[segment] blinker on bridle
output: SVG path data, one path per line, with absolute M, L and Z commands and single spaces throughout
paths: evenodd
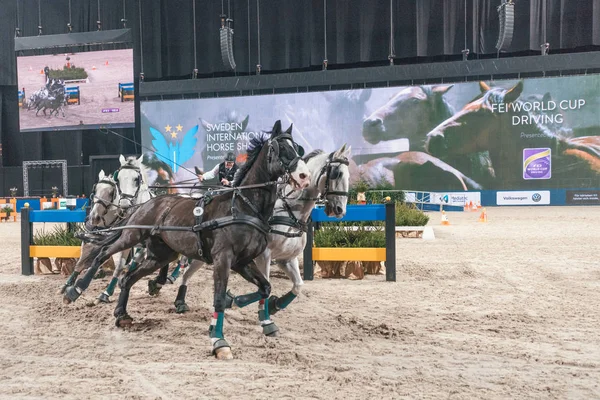
M 327 196 L 331 195 L 348 196 L 350 192 L 346 191 L 330 191 L 329 188 L 331 180 L 337 180 L 339 177 L 339 170 L 338 170 L 341 165 L 349 166 L 349 161 L 344 158 L 333 158 L 335 152 L 332 152 L 328 157 L 327 162 L 321 170 L 319 176 L 317 180 L 317 185 L 319 184 L 320 180 L 325 173 L 325 183 L 324 192 L 320 195 L 324 202 L 327 202 Z M 332 176 L 332 171 L 336 168 L 336 177 Z M 331 164 L 340 164 L 335 167 Z
M 275 148 L 279 154 L 279 141 L 287 139 L 292 143 L 296 156 L 291 160 L 287 160 L 286 159 L 287 163 L 285 163 L 281 156 L 278 157 L 278 161 L 280 165 L 285 171 L 286 174 L 289 174 L 291 170 L 293 170 L 301 159 L 304 154 L 304 149 L 295 142 L 292 137 L 290 133 L 282 133 L 275 137 L 269 140 L 268 162 L 271 163 L 272 159 L 272 154 Z

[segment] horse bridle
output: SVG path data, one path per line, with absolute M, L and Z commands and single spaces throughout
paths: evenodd
M 104 225 L 108 225 L 105 218 L 111 208 L 116 208 L 117 210 L 116 220 L 124 217 L 124 209 L 133 207 L 133 204 L 138 195 L 141 188 L 142 176 L 139 168 L 134 166 L 126 165 L 120 167 L 117 171 L 115 171 L 112 177 L 114 182 L 108 179 L 104 179 L 97 183 L 102 183 L 107 184 L 113 187 L 112 197 L 110 202 L 100 198 L 95 197 L 96 186 L 95 184 L 92 191 L 91 200 L 92 204 L 100 203 L 103 206 L 104 210 L 100 217 Z M 136 171 L 138 175 L 137 180 L 137 185 L 135 193 L 131 195 L 123 192 L 120 187 L 120 183 L 118 178 L 119 172 L 124 169 L 130 169 Z M 115 203 L 120 203 L 121 198 L 129 202 L 129 206 L 123 207 Z M 120 201 L 116 202 L 117 198 Z
M 276 148 L 279 155 L 277 160 L 279 164 L 284 170 L 287 177 L 291 176 L 290 175 L 290 171 L 297 165 L 304 153 L 304 149 L 295 142 L 292 137 L 290 133 L 282 133 L 268 141 L 268 159 L 269 165 L 272 161 L 273 153 Z M 286 164 L 279 153 L 279 141 L 282 140 L 286 140 L 286 139 L 291 141 L 293 147 L 296 155 L 292 160 L 286 160 L 287 162 Z
M 349 165 L 349 161 L 345 158 L 333 158 L 334 154 L 333 151 L 328 157 L 326 163 L 321 170 L 316 181 L 318 189 L 321 178 L 325 175 L 325 185 L 324 192 L 315 198 L 305 198 L 301 197 L 297 200 L 314 201 L 320 201 L 327 202 L 327 196 L 333 195 L 346 196 L 350 194 L 346 191 L 329 191 L 329 181 L 338 179 L 342 176 L 338 173 L 336 176 L 332 176 L 333 167 L 332 164 L 338 164 L 337 169 L 341 165 Z M 294 214 L 290 206 L 286 200 L 290 197 L 282 195 L 282 191 L 278 191 L 278 197 L 282 200 L 285 210 L 288 214 L 288 217 L 272 216 L 269 220 L 270 225 L 286 225 L 298 229 L 298 232 L 293 233 L 276 230 L 271 228 L 271 233 L 279 234 L 288 237 L 300 237 L 307 231 L 308 223 L 299 220 Z
M 117 189 L 121 198 L 127 200 L 129 203 L 129 207 L 133 206 L 133 202 L 137 197 L 141 188 L 142 176 L 139 167 L 127 165 L 122 166 L 114 173 L 113 178 L 115 180 Z M 137 185 L 135 193 L 132 195 L 123 192 L 120 187 L 120 183 L 118 177 L 120 170 L 128 169 L 133 170 L 137 173 L 138 177 L 137 178 Z
M 93 186 L 92 193 L 90 196 L 91 208 L 96 204 L 100 204 L 103 206 L 104 210 L 100 217 L 104 225 L 106 226 L 110 225 L 106 222 L 105 217 L 111 208 L 115 208 L 120 209 L 120 207 L 114 203 L 118 195 L 118 188 L 116 183 L 112 181 L 109 177 L 101 179 L 98 183 Z M 111 199 L 110 201 L 105 200 L 101 198 L 96 197 L 95 194 L 97 185 L 101 183 L 106 184 L 113 187 Z M 119 219 L 119 212 L 116 218 Z

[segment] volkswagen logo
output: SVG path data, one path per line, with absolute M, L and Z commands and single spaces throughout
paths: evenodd
M 541 199 L 541 195 L 538 193 L 534 193 L 532 196 L 532 200 L 535 202 L 539 202 Z

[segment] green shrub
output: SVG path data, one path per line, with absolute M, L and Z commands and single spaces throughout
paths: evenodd
M 423 226 L 427 224 L 430 217 L 417 208 L 414 204 L 404 204 L 396 203 L 395 222 L 396 226 Z
M 33 239 L 34 245 L 45 246 L 80 246 L 82 242 L 79 238 L 75 237 L 75 233 L 83 229 L 81 224 L 76 224 L 75 229 L 71 232 L 68 231 L 67 227 L 61 224 L 54 227 L 51 232 L 47 232 L 43 229 L 35 233 Z
M 86 79 L 88 78 L 88 75 L 84 68 L 68 68 L 64 67 L 66 68 L 56 70 L 52 69 L 49 72 L 50 78 L 61 79 L 65 80 Z
M 345 247 L 352 248 L 373 247 L 378 248 L 385 247 L 385 234 L 383 221 L 362 221 L 360 222 L 341 222 L 323 223 L 320 229 L 315 231 L 314 238 L 316 247 Z M 374 226 L 376 230 L 366 229 L 367 225 L 369 227 Z M 345 229 L 349 227 L 357 227 L 357 230 Z

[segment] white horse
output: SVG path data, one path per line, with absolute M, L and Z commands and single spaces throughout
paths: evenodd
M 98 228 L 105 228 L 113 225 L 121 220 L 137 206 L 143 204 L 152 197 L 148 184 L 145 167 L 142 163 L 142 158 L 129 157 L 126 159 L 122 154 L 119 159 L 121 166 L 112 176 L 106 176 L 102 170 L 99 175 L 99 182 L 95 185 L 94 194 L 90 197 L 91 209 L 86 225 Z M 63 302 L 68 303 L 76 300 L 89 285 L 97 270 L 89 269 L 81 280 L 74 281 L 79 274 L 89 263 L 87 255 L 93 244 L 82 244 L 82 254 L 73 273 L 60 291 L 64 294 Z M 115 255 L 115 269 L 112 280 L 102 294 L 98 297 L 96 304 L 100 302 L 108 302 L 118 281 L 118 277 L 123 269 L 131 250 L 131 248 Z M 140 248 L 135 251 L 140 252 Z
M 273 336 L 277 334 L 279 328 L 271 321 L 270 316 L 285 308 L 300 294 L 303 283 L 299 267 L 298 257 L 303 251 L 306 245 L 306 229 L 307 221 L 317 201 L 322 199 L 325 203 L 325 213 L 331 217 L 341 218 L 345 215 L 349 188 L 349 172 L 348 165 L 351 154 L 351 147 L 344 144 L 339 150 L 328 154 L 319 149 L 303 157 L 311 174 L 311 183 L 306 189 L 294 192 L 290 184 L 284 186 L 276 203 L 270 223 L 272 231 L 269 235 L 267 249 L 253 261 L 268 280 L 272 258 L 293 282 L 292 290 L 279 298 L 273 295 L 267 301 L 259 300 L 259 319 L 265 335 Z M 184 272 L 175 303 L 177 313 L 183 313 L 190 310 L 185 301 L 188 281 L 204 263 L 194 260 Z M 246 305 L 245 296 L 235 296 L 228 291 L 228 297 L 232 306 L 244 307 Z

